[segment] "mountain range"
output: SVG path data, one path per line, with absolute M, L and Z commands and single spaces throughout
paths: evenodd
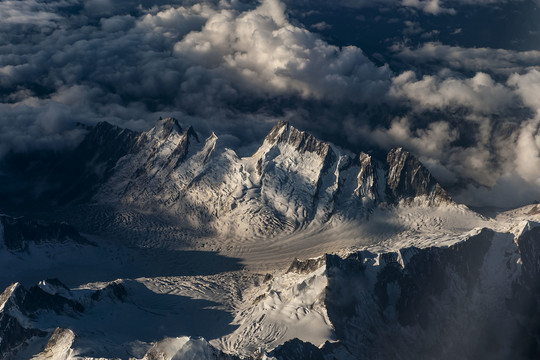
M 0 259 L 12 269 L 0 277 L 4 290 L 0 298 L 0 359 L 45 359 L 234 359 L 238 358 L 315 359 L 534 359 L 540 354 L 540 318 L 537 305 L 540 295 L 537 279 L 540 274 L 540 210 L 535 204 L 487 218 L 456 202 L 413 154 L 400 147 L 383 154 L 376 152 L 356 154 L 319 139 L 282 121 L 275 125 L 252 156 L 243 157 L 223 145 L 214 132 L 205 139 L 191 127 L 182 127 L 176 119 L 166 118 L 144 133 L 123 129 L 104 122 L 85 129 L 86 135 L 76 148 L 51 152 L 7 154 L 0 165 L 0 209 L 7 214 L 0 217 Z

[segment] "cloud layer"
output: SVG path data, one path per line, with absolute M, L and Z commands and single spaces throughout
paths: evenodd
M 520 72 L 524 69 L 540 69 L 540 51 L 536 50 L 522 51 L 515 51 L 503 49 L 479 48 L 466 48 L 458 46 L 452 46 L 434 42 L 427 42 L 416 48 L 407 47 L 402 44 L 395 44 L 392 48 L 398 58 L 412 63 L 418 66 L 424 67 L 432 65 L 439 67 L 443 66 L 458 71 L 490 72 L 500 75 L 508 76 L 516 72 Z
M 222 2 L 218 5 L 207 3 L 188 5 L 153 7 L 139 10 L 136 14 L 116 12 L 110 2 L 98 0 L 84 3 L 54 2 L 48 5 L 30 1 L 20 10 L 11 2 L 3 3 L 0 12 L 8 20 L 2 23 L 5 38 L 0 44 L 0 94 L 4 110 L 0 115 L 4 143 L 8 142 L 17 126 L 6 125 L 15 117 L 30 122 L 46 111 L 53 123 L 93 122 L 104 120 L 136 128 L 143 128 L 160 114 L 173 111 L 205 119 L 203 126 L 216 130 L 231 131 L 235 124 L 223 120 L 229 117 L 239 117 L 238 113 L 247 113 L 248 117 L 266 102 L 279 98 L 287 98 L 316 101 L 364 103 L 379 100 L 389 84 L 391 73 L 387 67 L 377 67 L 356 46 L 341 48 L 329 44 L 304 28 L 291 24 L 286 15 L 284 5 L 276 0 L 267 0 L 256 6 Z

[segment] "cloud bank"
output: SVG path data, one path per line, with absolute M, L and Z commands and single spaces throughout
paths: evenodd
M 412 48 L 399 43 L 392 46 L 392 50 L 395 52 L 397 57 L 405 61 L 411 62 L 416 65 L 424 67 L 432 65 L 439 67 L 443 66 L 458 71 L 488 72 L 504 76 L 509 76 L 516 72 L 521 72 L 524 70 L 540 69 L 540 51 L 536 50 L 522 51 L 516 51 L 503 49 L 481 48 L 466 48 L 458 46 L 451 46 L 436 42 L 427 42 L 416 48 Z
M 0 94 L 3 110 L 0 116 L 0 126 L 3 136 L 2 143 L 8 143 L 17 127 L 11 124 L 13 118 L 22 118 L 18 123 L 31 122 L 46 112 L 52 123 L 62 123 L 61 128 L 77 121 L 89 123 L 104 120 L 134 128 L 144 128 L 162 113 L 176 112 L 205 120 L 201 126 L 218 131 L 234 131 L 235 121 L 222 121 L 243 115 L 250 117 L 268 102 L 278 98 L 296 99 L 309 101 L 371 103 L 383 96 L 390 81 L 391 73 L 387 67 L 377 67 L 355 46 L 341 48 L 329 44 L 302 27 L 293 25 L 287 18 L 283 4 L 275 0 L 267 0 L 253 7 L 235 3 L 198 3 L 193 5 L 159 6 L 140 10 L 135 14 L 127 13 L 103 15 L 112 3 L 106 1 L 79 3 L 54 2 L 50 4 L 28 2 L 27 7 L 15 11 L 16 5 L 11 2 L 4 3 L 1 12 L 8 20 L 1 25 L 6 29 L 0 47 Z M 68 6 L 80 6 L 74 10 L 61 12 Z M 21 146 L 19 140 L 10 146 Z

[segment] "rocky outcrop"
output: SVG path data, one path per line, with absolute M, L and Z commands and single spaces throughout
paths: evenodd
M 36 319 L 38 315 L 44 312 L 52 312 L 58 315 L 69 315 L 73 316 L 84 311 L 84 306 L 80 303 L 64 296 L 69 292 L 65 286 L 55 279 L 47 283 L 43 282 L 33 286 L 27 290 L 19 284 L 15 283 L 6 288 L 0 296 L 0 358 L 7 356 L 12 356 L 23 347 L 27 345 L 28 341 L 34 337 L 44 337 L 49 333 L 45 330 L 39 329 L 32 324 L 31 319 Z
M 27 289 L 19 283 L 15 283 L 7 287 L 0 296 L 0 359 L 19 358 L 21 353 L 28 355 L 28 345 L 35 343 L 43 343 L 42 351 L 34 356 L 33 359 L 65 359 L 71 352 L 71 346 L 76 337 L 72 329 L 62 328 L 56 328 L 53 332 L 50 326 L 50 319 L 80 318 L 99 303 L 115 303 L 119 304 L 127 301 L 128 293 L 120 281 L 110 283 L 102 289 L 91 292 L 84 291 L 78 294 L 72 291 L 57 279 L 49 279 L 41 281 Z M 47 326 L 40 320 L 44 318 L 48 319 Z M 48 341 L 45 346 L 46 336 L 50 336 Z M 59 319 L 59 323 L 67 323 L 64 321 Z M 36 342 L 34 341 L 36 337 L 40 339 Z
M 15 218 L 4 215 L 0 215 L 0 232 L 2 232 L 0 239 L 3 238 L 4 244 L 8 250 L 21 251 L 26 250 L 30 244 L 53 243 L 72 243 L 84 245 L 93 245 L 93 243 L 81 236 L 77 230 L 68 224 L 64 223 L 48 222 L 28 219 L 23 217 L 19 218 Z
M 112 282 L 102 289 L 95 291 L 91 296 L 92 301 L 100 301 L 104 299 L 111 299 L 109 300 L 124 302 L 128 294 L 125 288 L 121 282 Z
M 532 359 L 539 354 L 540 324 L 538 275 L 540 227 L 527 229 L 515 239 L 511 234 L 484 229 L 464 240 L 447 247 L 405 248 L 395 252 L 377 254 L 366 251 L 354 253 L 345 258 L 329 254 L 326 259 L 328 280 L 325 304 L 337 336 L 352 354 L 359 358 L 388 359 L 402 358 L 407 359 Z
M 268 355 L 277 360 L 301 360 L 305 359 L 324 360 L 328 359 L 351 360 L 355 359 L 340 342 L 327 342 L 319 348 L 312 344 L 295 338 L 286 342 L 270 352 Z
M 137 141 L 137 150 L 145 157 L 136 157 L 140 164 L 134 175 L 136 178 L 144 175 L 152 177 L 158 172 L 162 172 L 169 173 L 181 164 L 187 157 L 190 147 L 193 143 L 197 144 L 200 142 L 197 135 L 191 125 L 185 132 L 181 127 L 177 120 L 173 118 L 167 118 L 157 122 L 157 124 L 150 130 L 139 135 Z
M 387 156 L 387 164 L 388 172 L 386 184 L 387 184 L 387 195 L 390 202 L 396 203 L 402 200 L 409 201 L 423 196 L 428 201 L 429 205 L 436 205 L 442 203 L 451 203 L 451 198 L 447 193 L 439 184 L 436 180 L 417 158 L 402 148 L 399 148 L 390 150 Z
M 31 360 L 65 360 L 69 359 L 72 352 L 71 346 L 75 338 L 75 335 L 73 331 L 69 329 L 59 328 L 58 326 L 54 331 L 42 352 L 34 356 L 33 356 Z
M 358 160 L 360 167 L 357 178 L 357 182 L 355 190 L 354 189 L 355 195 L 362 199 L 363 203 L 368 206 L 372 206 L 385 199 L 380 199 L 378 195 L 378 181 L 376 169 L 377 165 L 373 160 L 371 156 L 365 153 L 359 153 Z
M 304 260 L 295 258 L 289 267 L 286 273 L 292 273 L 290 272 L 301 274 L 308 274 L 316 270 L 325 265 L 325 261 L 326 261 L 325 257 L 319 257 L 317 258 L 308 259 Z
M 323 353 L 319 348 L 314 345 L 310 343 L 304 342 L 298 339 L 293 339 L 286 342 L 278 347 L 270 353 L 270 356 L 279 360 L 300 360 L 304 359 L 323 360 L 325 359 Z
M 265 139 L 267 141 L 271 144 L 282 143 L 288 144 L 300 153 L 307 152 L 315 153 L 322 157 L 325 157 L 331 149 L 329 144 L 318 139 L 311 134 L 297 129 L 293 127 L 287 122 L 279 121 L 277 125 L 272 129 Z

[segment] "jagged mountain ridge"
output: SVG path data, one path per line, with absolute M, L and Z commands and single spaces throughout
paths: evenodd
M 111 175 L 115 165 L 119 159 L 132 151 L 136 151 L 136 141 L 139 135 L 137 132 L 127 129 L 122 129 L 105 122 L 100 122 L 96 126 L 87 128 L 87 134 L 76 148 L 69 150 L 42 151 L 23 153 L 10 153 L 0 160 L 0 180 L 3 185 L 0 189 L 0 196 L 3 200 L 1 206 L 16 210 L 21 209 L 23 213 L 33 208 L 48 208 L 88 202 L 101 186 Z
M 91 354 L 102 352 L 111 344 L 103 346 L 99 340 L 92 339 L 91 335 L 95 335 L 95 328 L 88 332 L 81 321 L 84 317 L 91 324 L 94 320 L 89 318 L 109 308 L 113 317 L 118 315 L 114 312 L 126 307 L 141 306 L 134 304 L 137 287 L 133 288 L 133 281 L 129 282 L 126 289 L 122 281 L 115 281 L 97 290 L 81 289 L 70 290 L 57 279 L 42 280 L 28 289 L 17 282 L 7 287 L 0 295 L 0 355 L 0 359 L 92 359 L 105 359 L 101 356 L 95 357 Z M 181 358 L 204 359 L 238 359 L 238 357 L 226 354 L 211 345 L 202 338 L 184 337 L 159 339 L 150 346 L 136 359 L 162 359 Z M 104 331 L 108 330 L 103 318 L 96 323 L 105 327 Z M 123 355 L 114 358 L 126 358 L 126 352 L 119 352 Z M 111 340 L 112 346 L 118 346 L 115 341 Z M 71 323 L 72 328 L 64 327 Z M 132 355 L 128 359 L 135 359 Z
M 412 247 L 379 253 L 364 250 L 344 256 L 328 255 L 315 259 L 295 260 L 287 272 L 275 278 L 265 277 L 264 282 L 247 294 L 245 301 L 251 305 L 244 316 L 261 319 L 245 330 L 253 339 L 237 334 L 242 341 L 253 341 L 282 312 L 291 312 L 286 319 L 296 316 L 298 323 L 327 313 L 328 323 L 335 331 L 335 340 L 316 346 L 307 341 L 294 338 L 268 352 L 270 359 L 356 359 L 360 358 L 387 359 L 508 359 L 536 359 L 540 342 L 538 305 L 540 294 L 538 285 L 540 249 L 537 245 L 540 238 L 540 223 L 525 221 L 514 227 L 515 234 L 486 228 L 479 229 L 450 246 L 434 246 L 423 249 Z M 75 316 L 98 301 L 129 302 L 129 293 L 120 282 L 114 282 L 99 290 L 76 297 L 57 280 L 47 280 L 26 290 L 16 283 L 8 287 L 0 297 L 0 318 L 6 350 L 13 351 L 32 339 L 39 339 L 45 348 L 36 358 L 47 353 L 66 356 L 73 355 L 75 332 L 57 327 L 46 331 L 29 326 L 20 320 L 47 312 Z M 161 359 L 190 358 L 213 359 L 260 358 L 265 350 L 249 354 L 230 355 L 202 339 L 180 337 L 164 339 L 153 344 L 144 354 L 143 359 Z M 303 329 L 302 334 L 307 337 L 310 329 Z
M 386 161 L 378 161 L 363 152 L 357 156 L 295 128 L 286 122 L 279 122 L 270 132 L 259 149 L 251 157 L 241 158 L 231 149 L 216 150 L 219 139 L 214 133 L 202 143 L 191 126 L 185 132 L 174 118 L 158 121 L 156 126 L 147 132 L 140 134 L 131 151 L 119 159 L 111 175 L 94 197 L 94 201 L 170 212 L 184 220 L 186 226 L 229 234 L 273 234 L 283 231 L 291 231 L 336 220 L 365 218 L 373 208 L 381 204 L 417 203 L 429 206 L 452 204 L 452 200 L 423 165 L 410 153 L 400 148 L 389 151 Z
M 449 246 L 407 247 L 385 252 L 362 250 L 343 255 L 327 254 L 318 258 L 294 261 L 285 274 L 269 280 L 250 295 L 255 304 L 243 316 L 261 320 L 251 327 L 236 334 L 236 341 L 257 341 L 257 334 L 279 324 L 275 319 L 279 313 L 296 318 L 298 323 L 307 323 L 307 319 L 326 316 L 335 334 L 332 342 L 323 343 L 310 334 L 311 327 L 316 328 L 312 320 L 309 327 L 295 334 L 299 337 L 285 343 L 270 353 L 278 358 L 367 359 L 534 359 L 538 357 L 540 341 L 538 304 L 540 300 L 540 290 L 538 286 L 540 246 L 540 224 L 535 221 L 519 221 L 511 234 L 505 229 L 478 228 Z
M 32 322 L 41 314 L 49 312 L 59 315 L 75 316 L 86 309 L 79 301 L 71 299 L 70 290 L 57 279 L 43 281 L 26 290 L 21 284 L 15 283 L 6 288 L 0 296 L 0 322 L 1 326 L 0 349 L 0 358 L 7 358 L 26 348 L 29 342 L 36 341 L 42 341 L 48 334 L 47 329 L 41 329 Z
M 29 185 L 16 194 L 17 199 L 24 199 L 33 204 L 44 202 L 46 206 L 68 206 L 93 202 L 122 207 L 173 214 L 187 228 L 192 228 L 201 233 L 215 233 L 244 236 L 251 234 L 264 236 L 284 231 L 289 232 L 334 221 L 365 219 L 374 208 L 380 205 L 417 204 L 428 206 L 452 204 L 452 200 L 423 165 L 410 153 L 401 148 L 391 150 L 385 159 L 376 159 L 364 152 L 356 155 L 321 140 L 284 122 L 280 122 L 270 131 L 257 151 L 249 157 L 240 158 L 233 150 L 221 147 L 219 138 L 214 134 L 202 141 L 191 126 L 184 130 L 174 118 L 160 120 L 147 132 L 139 133 L 102 122 L 89 129 L 85 138 L 74 150 L 44 158 L 43 153 L 35 160 L 29 155 L 11 155 L 4 163 L 17 182 L 37 185 L 33 191 L 28 190 Z

